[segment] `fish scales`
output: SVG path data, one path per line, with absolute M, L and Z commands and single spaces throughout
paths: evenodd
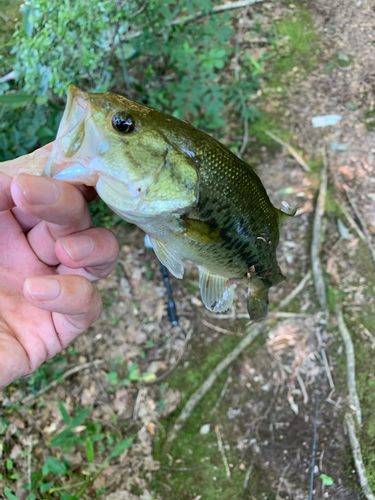
M 284 279 L 277 264 L 276 251 L 279 240 L 279 229 L 284 221 L 293 211 L 282 212 L 273 206 L 261 181 L 250 165 L 240 159 L 215 139 L 187 123 L 114 93 L 88 94 L 71 85 L 68 91 L 68 101 L 51 156 L 46 166 L 45 174 L 70 181 L 94 185 L 102 199 L 117 213 L 127 220 L 136 224 L 147 233 L 158 258 L 177 278 L 182 278 L 184 269 L 183 259 L 189 259 L 197 265 L 202 299 L 208 309 L 219 312 L 229 309 L 233 300 L 235 283 L 245 285 L 249 289 L 248 308 L 251 319 L 259 319 L 267 314 L 268 289 Z

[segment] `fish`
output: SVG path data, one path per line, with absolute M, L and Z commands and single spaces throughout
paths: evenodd
M 252 167 L 212 137 L 187 122 L 115 93 L 87 93 L 72 84 L 68 89 L 66 106 L 51 153 L 44 168 L 44 175 L 70 182 L 94 186 L 98 194 L 111 209 L 125 220 L 138 226 L 147 234 L 157 257 L 176 278 L 183 279 L 185 259 L 198 266 L 201 298 L 207 309 L 214 312 L 224 312 L 232 306 L 235 286 L 242 285 L 248 288 L 247 308 L 251 320 L 259 321 L 267 315 L 269 289 L 285 279 L 278 265 L 276 257 L 280 229 L 288 217 L 296 212 L 287 205 L 279 209 L 273 206 L 260 179 Z

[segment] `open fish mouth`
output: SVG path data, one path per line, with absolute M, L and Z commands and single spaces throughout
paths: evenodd
M 90 99 L 88 94 L 80 90 L 77 86 L 71 85 L 68 89 L 68 95 L 66 107 L 59 127 L 56 139 L 54 143 L 52 152 L 45 166 L 43 175 L 79 184 L 83 184 L 95 186 L 98 181 L 98 157 L 108 150 L 109 144 L 97 128 L 92 113 Z

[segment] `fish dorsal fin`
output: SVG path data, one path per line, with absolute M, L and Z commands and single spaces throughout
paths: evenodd
M 184 265 L 180 256 L 178 253 L 172 250 L 164 243 L 159 240 L 150 237 L 150 241 L 156 255 L 161 263 L 168 268 L 169 271 L 177 278 L 182 279 L 184 272 Z
M 284 224 L 288 218 L 295 215 L 297 211 L 297 209 L 290 207 L 287 202 L 283 201 L 282 203 L 283 207 L 281 209 L 277 209 L 277 213 L 279 221 L 279 227 L 281 228 Z
M 199 266 L 199 283 L 202 299 L 206 307 L 213 312 L 224 312 L 231 306 L 234 296 L 234 285 L 226 286 L 227 278 L 222 277 L 208 272 L 205 268 Z

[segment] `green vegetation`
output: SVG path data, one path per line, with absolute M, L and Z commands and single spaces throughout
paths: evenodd
M 208 500 L 215 500 L 219 498 L 240 498 L 241 490 L 249 465 L 237 449 L 235 440 L 228 438 L 231 434 L 230 425 L 226 416 L 227 409 L 223 400 L 216 413 L 212 415 L 211 411 L 218 399 L 227 377 L 226 371 L 219 377 L 207 395 L 197 405 L 171 447 L 164 442 L 168 430 L 176 416 L 193 392 L 199 388 L 218 363 L 228 354 L 232 351 L 239 341 L 237 337 L 222 337 L 213 345 L 201 346 L 196 351 L 196 356 L 190 358 L 190 365 L 177 371 L 169 380 L 169 387 L 175 387 L 183 391 L 180 404 L 175 413 L 161 421 L 163 429 L 156 437 L 154 458 L 160 460 L 165 469 L 158 471 L 155 475 L 154 484 L 155 492 L 165 498 L 166 492 L 164 485 L 166 482 L 172 489 L 175 500 L 185 499 L 186 490 L 193 497 L 201 495 Z M 214 429 L 217 424 L 223 426 L 221 433 L 227 437 L 226 458 L 230 464 L 231 480 L 228 480 L 221 456 L 217 447 L 217 436 Z M 269 489 L 262 475 L 261 471 L 255 470 L 248 492 L 254 495 L 263 493 Z M 264 341 L 260 336 L 247 351 L 249 355 L 255 355 Z M 204 435 L 200 435 L 200 428 L 209 422 L 211 431 Z M 169 467 L 169 456 L 173 457 L 175 467 Z M 238 468 L 241 461 L 247 466 Z M 269 499 L 275 498 L 269 495 Z M 242 330 L 246 329 L 244 324 Z
M 32 470 L 29 484 L 24 485 L 24 489 L 28 492 L 27 500 L 34 500 L 45 497 L 40 495 L 48 494 L 48 498 L 56 498 L 62 500 L 80 500 L 84 492 L 111 460 L 121 455 L 131 447 L 134 440 L 134 436 L 123 438 L 120 430 L 114 430 L 112 425 L 105 429 L 99 422 L 92 422 L 87 419 L 91 409 L 78 410 L 73 418 L 59 399 L 58 404 L 65 426 L 60 432 L 54 435 L 49 444 L 51 449 L 58 449 L 57 458 L 51 455 L 47 457 L 41 469 Z M 72 451 L 80 453 L 84 458 L 78 472 L 64 456 Z M 7 471 L 4 479 L 17 480 L 18 476 L 15 472 L 16 468 L 12 461 L 7 460 Z M 5 493 L 8 499 L 18 500 L 7 487 Z M 95 496 L 99 497 L 101 492 L 97 491 Z

